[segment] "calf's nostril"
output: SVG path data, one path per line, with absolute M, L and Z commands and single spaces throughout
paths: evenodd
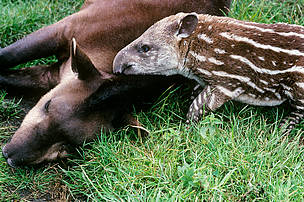
M 120 73 L 124 73 L 125 70 L 130 68 L 133 66 L 127 63 L 124 63 L 122 66 L 121 64 L 120 71 L 117 72 Z
M 120 73 L 120 74 L 124 73 L 125 70 L 130 68 L 133 66 L 131 64 L 125 63 L 120 66 L 114 69 L 114 73 Z

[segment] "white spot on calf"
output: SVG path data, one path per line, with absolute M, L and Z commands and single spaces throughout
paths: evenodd
M 286 90 L 285 89 L 284 93 L 288 98 L 293 99 L 293 97 L 291 93 L 292 92 L 290 92 Z
M 215 48 L 214 51 L 215 53 L 220 54 L 225 54 L 226 52 L 226 51 L 221 49 Z
M 195 58 L 199 61 L 202 62 L 206 62 L 207 60 L 205 56 L 203 56 L 199 55 L 192 51 L 188 52 Z
M 248 92 L 248 96 L 255 98 L 257 96 L 255 94 L 249 93 Z
M 242 102 L 247 104 L 261 106 L 275 106 L 280 104 L 284 102 L 286 100 L 278 100 L 272 99 L 272 100 L 268 98 L 268 97 L 263 100 L 254 98 L 246 94 L 243 94 L 241 95 L 235 99 L 234 100 Z
M 280 94 L 279 93 L 275 93 L 275 95 L 280 101 L 282 99 Z
M 236 89 L 233 91 L 231 91 L 221 86 L 217 86 L 217 90 L 218 89 L 224 94 L 232 99 L 238 96 L 242 93 L 245 91 L 240 87 Z
M 214 64 L 219 65 L 224 65 L 224 62 L 214 59 L 216 58 L 210 57 L 212 58 L 208 58 L 208 61 Z
M 297 82 L 296 85 L 301 88 L 304 89 L 304 83 L 302 82 Z
M 206 43 L 211 44 L 213 43 L 213 40 L 205 34 L 202 33 L 198 35 L 198 38 L 205 41 Z

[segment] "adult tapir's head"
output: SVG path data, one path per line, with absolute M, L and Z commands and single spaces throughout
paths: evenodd
M 179 14 L 170 16 L 159 21 L 152 26 L 137 39 L 121 50 L 116 56 L 114 60 L 113 69 L 114 73 L 122 73 L 130 75 L 144 74 L 157 75 L 164 75 L 185 74 L 189 72 L 184 69 L 184 64 L 186 60 L 187 52 L 189 52 L 190 45 L 183 45 L 182 42 L 188 43 L 182 39 L 188 38 L 196 29 L 198 24 L 198 15 L 195 13 L 184 14 L 186 13 L 179 13 Z
M 74 39 L 71 50 L 70 62 L 72 71 L 70 76 L 61 82 L 53 89 L 41 98 L 37 104 L 30 111 L 24 119 L 20 127 L 13 136 L 10 142 L 3 147 L 3 155 L 7 160 L 8 164 L 13 167 L 21 165 L 36 164 L 46 160 L 53 160 L 67 155 L 66 146 L 68 144 L 78 145 L 82 143 L 87 139 L 92 139 L 94 134 L 102 127 L 107 130 L 112 128 L 113 112 L 105 109 L 101 113 L 89 109 L 87 105 L 86 101 L 98 88 L 105 79 L 104 76 L 99 73 L 90 60 L 76 44 Z

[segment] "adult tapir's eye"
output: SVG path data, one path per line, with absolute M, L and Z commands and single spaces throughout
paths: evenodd
M 151 48 L 147 45 L 144 45 L 140 46 L 140 47 L 138 51 L 142 53 L 145 53 L 149 51 L 150 49 Z
M 44 106 L 44 108 L 45 112 L 49 112 L 49 107 L 51 100 L 50 100 L 46 102 Z

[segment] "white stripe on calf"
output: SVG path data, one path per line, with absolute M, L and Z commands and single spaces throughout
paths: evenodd
M 215 94 L 212 94 L 210 98 L 208 104 L 207 102 L 209 109 L 213 111 L 214 110 L 213 106 L 214 108 L 215 100 Z
M 280 85 L 285 89 L 288 90 L 292 90 L 292 88 L 290 88 L 290 87 L 286 85 L 281 83 Z
M 201 105 L 202 103 L 202 95 L 200 93 L 198 96 L 198 104 Z
M 299 51 L 300 50 L 289 50 L 278 47 L 273 46 L 269 45 L 262 44 L 255 41 L 251 39 L 245 37 L 239 36 L 225 32 L 221 33 L 219 35 L 230 40 L 238 41 L 240 42 L 244 42 L 252 45 L 258 48 L 260 48 L 270 50 L 277 52 L 282 52 L 290 55 L 299 56 L 303 56 L 304 54 L 304 53 Z
M 213 74 L 218 76 L 231 78 L 236 79 L 244 83 L 245 83 L 258 91 L 262 93 L 266 92 L 265 91 L 257 86 L 252 81 L 251 83 L 250 78 L 242 76 L 230 74 L 227 73 L 222 71 L 212 71 Z
M 199 84 L 197 85 L 193 88 L 193 91 L 195 91 L 201 86 Z
M 212 76 L 212 73 L 206 70 L 199 68 L 196 69 L 203 74 L 207 75 L 208 76 Z
M 194 98 L 193 105 L 196 111 L 200 109 L 199 108 L 197 104 L 197 100 L 195 99 Z
M 238 60 L 246 64 L 251 68 L 257 72 L 262 73 L 268 74 L 272 75 L 285 73 L 290 72 L 295 72 L 304 73 L 304 67 L 300 66 L 294 66 L 288 69 L 284 70 L 272 70 L 261 68 L 258 67 L 246 58 L 242 56 L 236 55 L 230 55 L 231 58 Z
M 251 29 L 255 29 L 261 31 L 261 32 L 274 33 L 279 35 L 288 37 L 289 36 L 296 36 L 304 39 L 304 34 L 301 34 L 293 32 L 276 32 L 272 29 L 263 28 L 251 25 L 239 23 L 235 21 L 233 23 L 240 26 Z
M 266 85 L 268 85 L 268 82 L 264 80 L 260 79 L 260 82 Z

